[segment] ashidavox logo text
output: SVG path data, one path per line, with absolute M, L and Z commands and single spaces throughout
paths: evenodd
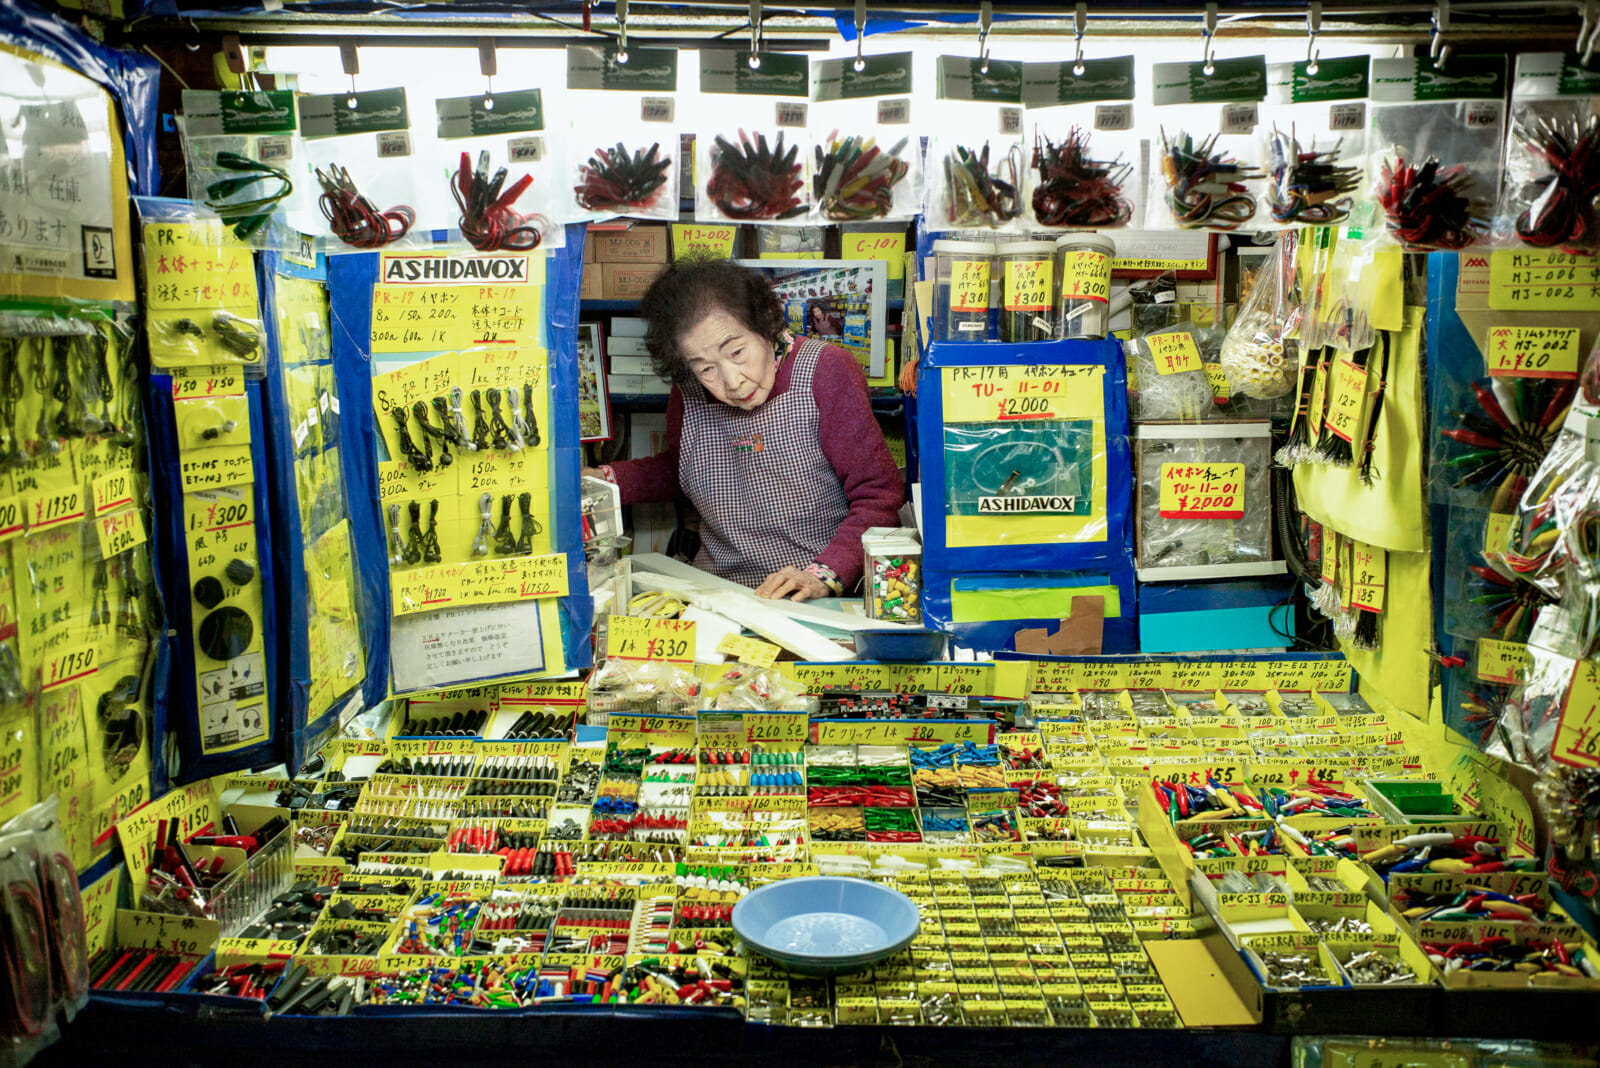
M 387 283 L 422 282 L 448 283 L 509 282 L 525 282 L 527 278 L 527 256 L 490 256 L 455 258 L 432 256 L 396 256 L 385 260 L 383 281 Z

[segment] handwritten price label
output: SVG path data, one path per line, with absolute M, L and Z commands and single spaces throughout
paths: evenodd
M 990 263 L 988 259 L 958 260 L 951 267 L 949 307 L 951 311 L 986 311 L 989 306 Z
M 1514 516 L 1506 513 L 1490 513 L 1486 523 L 1483 550 L 1486 554 L 1500 554 L 1506 551 Z
M 1500 326 L 1490 328 L 1485 358 L 1489 376 L 1523 377 L 1576 378 L 1580 359 L 1579 328 Z
M 713 226 L 679 223 L 671 225 L 671 241 L 675 256 L 681 258 L 687 255 L 706 256 L 714 258 L 728 258 L 732 256 L 738 228 L 733 225 Z
M 1600 299 L 1600 257 L 1595 254 L 1576 254 L 1548 251 L 1508 250 L 1493 252 L 1490 257 L 1489 306 L 1492 310 L 1569 311 L 1592 311 Z
M 1091 419 L 1103 414 L 1102 367 L 1050 365 L 1029 366 L 971 367 L 946 368 L 943 372 L 945 419 L 949 422 L 972 422 Z
M 674 619 L 655 619 L 613 615 L 610 620 L 607 646 L 608 656 L 633 660 L 654 660 L 682 664 L 693 664 L 695 657 L 695 624 L 689 621 Z
M 1149 346 L 1158 374 L 1167 375 L 1201 370 L 1201 359 L 1194 337 L 1186 332 L 1150 335 L 1144 339 Z
M 1203 365 L 1203 369 L 1206 375 L 1211 388 L 1214 400 L 1218 403 L 1227 403 L 1231 397 L 1231 386 L 1225 372 L 1219 364 L 1208 363 Z
M 1244 513 L 1245 464 L 1236 463 L 1165 463 L 1160 468 L 1160 514 L 1163 518 L 1184 519 L 1241 519 Z
M 111 472 L 94 479 L 92 483 L 92 495 L 95 515 L 100 516 L 132 504 L 133 500 L 133 472 L 124 470 Z
M 26 518 L 23 498 L 16 496 L 0 498 L 0 543 L 24 532 L 26 528 Z
M 1376 613 L 1383 611 L 1385 601 L 1387 556 L 1386 551 L 1380 548 L 1357 543 L 1352 548 L 1352 607 Z
M 905 235 L 903 231 L 898 233 L 846 232 L 841 239 L 842 258 L 849 260 L 881 260 L 888 264 L 887 278 L 891 281 L 904 278 Z
M 1367 379 L 1367 370 L 1342 357 L 1335 362 L 1332 373 L 1332 390 L 1328 406 L 1327 423 L 1329 431 L 1348 443 L 1353 441 L 1358 433 L 1364 408 Z
M 61 653 L 49 660 L 45 667 L 42 680 L 42 689 L 46 691 L 74 682 L 93 674 L 97 668 L 98 646 L 89 645 Z
M 1531 657 L 1525 644 L 1482 638 L 1478 643 L 1477 654 L 1477 678 L 1482 681 L 1511 685 L 1522 681 L 1531 662 Z
M 70 522 L 81 520 L 86 516 L 82 491 L 77 487 L 67 490 L 26 495 L 24 499 L 24 518 L 30 532 L 37 533 Z
M 192 369 L 174 369 L 172 389 L 174 397 L 181 400 L 202 399 L 225 396 L 239 396 L 244 394 L 243 378 L 241 374 L 223 371 L 215 368 L 206 368 L 203 373 Z
M 1049 257 L 1035 260 L 1007 260 L 1004 266 L 1003 308 L 1008 312 L 1044 312 L 1050 309 L 1053 265 Z
M 1551 747 L 1551 757 L 1558 762 L 1576 767 L 1600 767 L 1600 661 L 1585 660 L 1577 662 L 1561 713 L 1561 717 Z
M 96 520 L 95 525 L 102 557 L 108 560 L 147 541 L 147 535 L 139 509 L 127 508 L 121 511 L 106 515 Z
M 1061 283 L 1061 296 L 1068 300 L 1086 299 L 1104 303 L 1109 302 L 1109 289 L 1112 267 L 1110 255 L 1102 252 L 1083 250 L 1067 253 L 1063 264 Z
M 779 646 L 743 636 L 729 634 L 718 643 L 717 651 L 736 658 L 740 662 L 759 668 L 769 668 L 777 657 L 780 650 Z

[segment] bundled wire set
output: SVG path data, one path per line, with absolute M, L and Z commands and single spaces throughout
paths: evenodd
M 1419 168 L 1399 157 L 1392 164 L 1385 162 L 1378 199 L 1385 213 L 1388 229 L 1407 246 L 1420 249 L 1460 250 L 1477 241 L 1487 226 L 1469 196 L 1473 182 L 1465 167 L 1444 167 L 1438 159 L 1430 158 Z
M 1180 133 L 1170 141 L 1162 128 L 1162 170 L 1167 184 L 1166 201 L 1174 219 L 1184 228 L 1210 227 L 1215 229 L 1232 230 L 1250 221 L 1256 213 L 1257 200 L 1246 191 L 1245 182 L 1260 178 L 1261 174 L 1214 150 L 1219 135 L 1214 134 L 1197 145 L 1188 133 Z
M 836 131 L 816 146 L 813 185 L 814 197 L 823 216 L 833 221 L 859 221 L 885 217 L 893 212 L 894 188 L 909 174 L 909 165 L 900 158 L 909 141 L 903 138 L 887 151 L 882 150 L 873 138 L 850 136 L 840 139 Z
M 523 215 L 512 210 L 512 205 L 533 183 L 533 176 L 525 174 L 508 188 L 504 188 L 509 171 L 502 166 L 489 178 L 489 152 L 480 152 L 476 172 L 472 168 L 468 152 L 462 151 L 458 171 L 451 177 L 450 190 L 460 210 L 459 227 L 464 238 L 478 251 L 523 251 L 537 248 L 551 222 L 540 214 Z
M 336 164 L 330 164 L 327 173 L 318 168 L 316 175 L 324 191 L 319 198 L 319 206 L 334 235 L 346 244 L 356 248 L 367 249 L 381 248 L 403 238 L 417 218 L 413 209 L 405 205 L 398 205 L 380 212 L 373 203 L 359 192 L 346 169 Z
M 741 129 L 738 133 L 739 144 L 735 146 L 722 136 L 715 136 L 712 157 L 712 172 L 706 186 L 706 192 L 719 211 L 729 219 L 751 221 L 794 218 L 807 212 L 807 206 L 798 195 L 804 187 L 803 162 L 798 159 L 799 145 L 791 145 L 785 151 L 784 134 L 780 131 L 770 148 L 765 133 L 751 135 Z
M 78 890 L 78 878 L 57 813 L 57 801 L 53 798 L 13 818 L 0 838 L 0 960 L 6 982 L 0 993 L 0 1053 L 15 1063 L 24 1062 L 55 1036 L 59 1015 L 70 1021 L 88 998 L 89 976 L 84 907 Z
M 1132 166 L 1119 159 L 1109 162 L 1092 159 L 1089 154 L 1089 131 L 1074 127 L 1062 143 L 1053 144 L 1047 136 L 1037 134 L 1032 163 L 1039 176 L 1031 198 L 1035 219 L 1042 226 L 1096 229 L 1126 226 L 1132 218 L 1132 204 L 1122 193 L 1122 187 L 1132 172 Z
M 1516 134 L 1527 150 L 1550 167 L 1551 175 L 1532 184 L 1536 189 L 1531 206 L 1517 217 L 1515 227 L 1518 238 L 1535 247 L 1590 247 L 1600 240 L 1600 221 L 1597 217 L 1597 201 L 1600 197 L 1600 116 L 1591 115 L 1586 121 L 1534 116 L 1531 122 L 1516 124 Z
M 248 238 L 267 226 L 277 205 L 293 193 L 293 185 L 286 171 L 279 167 L 252 159 L 237 152 L 221 151 L 215 157 L 215 166 L 223 170 L 241 172 L 238 176 L 217 179 L 206 187 L 206 204 L 225 222 L 231 224 L 235 235 L 242 239 Z M 229 201 L 233 197 L 257 184 L 276 179 L 280 185 L 273 191 L 244 201 Z
M 621 211 L 647 208 L 663 195 L 667 172 L 672 164 L 671 157 L 661 155 L 659 142 L 630 154 L 625 145 L 619 142 L 614 148 L 598 148 L 580 171 L 580 183 L 574 190 L 578 204 L 589 211 Z
M 1339 144 L 1326 151 L 1307 150 L 1302 148 L 1292 129 L 1287 133 L 1275 127 L 1270 138 L 1268 205 L 1274 221 L 1287 224 L 1298 223 L 1315 226 L 1331 225 L 1343 221 L 1350 213 L 1352 202 L 1350 195 L 1359 187 L 1360 168 L 1338 164 Z
M 945 156 L 943 164 L 946 187 L 946 221 L 955 228 L 993 227 L 1002 225 L 1021 215 L 1023 204 L 1020 194 L 1021 148 L 1015 145 L 990 168 L 990 145 L 986 142 L 980 151 L 975 152 L 964 146 L 957 146 Z

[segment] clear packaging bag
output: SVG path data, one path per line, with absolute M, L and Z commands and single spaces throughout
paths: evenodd
M 937 64 L 938 123 L 929 139 L 928 155 L 930 175 L 927 185 L 926 224 L 933 230 L 978 230 L 1021 233 L 1024 209 L 1023 182 L 1026 166 L 1022 142 L 1022 63 L 960 56 L 940 56 Z
M 906 220 L 916 217 L 922 206 L 921 154 L 915 129 L 911 124 L 912 60 L 910 52 L 823 61 L 816 64 L 810 118 L 813 146 L 812 186 L 815 220 L 836 223 Z
M 152 366 L 162 370 L 189 367 L 242 366 L 248 373 L 260 373 L 263 359 L 263 337 L 252 251 L 214 212 L 194 203 L 162 199 L 140 200 L 142 247 L 146 281 L 145 322 Z
M 1143 145 L 1135 123 L 1133 56 L 1081 61 L 1081 72 L 1073 62 L 1024 63 L 1025 134 L 1032 134 L 1033 144 L 1023 193 L 1034 225 L 1045 228 L 1106 229 L 1140 226 Z
M 423 210 L 429 197 L 413 158 L 415 135 L 411 128 L 405 88 L 299 96 L 300 126 L 306 143 L 307 169 L 313 172 L 321 190 L 318 202 L 322 223 L 306 222 L 300 229 L 332 235 L 328 252 L 371 250 L 405 242 L 409 246 L 420 245 L 429 230 L 451 224 L 441 200 L 436 211 Z
M 810 79 L 808 56 L 777 53 L 708 51 L 701 54 L 700 88 L 695 123 L 695 217 L 702 222 L 753 222 L 794 225 L 807 224 L 811 201 L 809 171 L 812 156 L 807 120 Z
M 50 948 L 52 933 L 37 879 L 34 858 L 36 851 L 32 833 L 25 831 L 0 835 L 0 883 L 9 889 L 0 899 L 0 925 L 8 931 L 7 970 L 8 1011 L 0 1016 L 0 1051 L 15 1064 L 24 1064 L 60 1035 L 54 1016 Z
M 1268 104 L 1266 118 L 1257 129 L 1263 141 L 1261 155 L 1267 175 L 1265 205 L 1273 224 L 1280 226 L 1322 226 L 1366 219 L 1366 212 L 1357 200 L 1368 193 L 1364 178 L 1369 56 L 1272 64 L 1268 68 Z
M 679 219 L 680 140 L 676 126 L 677 50 L 639 47 L 622 53 L 614 44 L 601 46 L 573 45 L 567 48 L 567 87 L 572 116 L 567 142 L 567 173 L 572 183 L 575 221 L 619 216 L 673 220 Z
M 1132 396 L 1134 422 L 1193 422 L 1206 419 L 1214 412 L 1214 391 L 1204 371 L 1201 356 L 1202 334 L 1192 323 L 1184 321 L 1130 340 L 1123 345 L 1131 378 L 1138 382 L 1138 390 Z
M 543 97 L 539 88 L 436 99 L 438 140 L 453 165 L 447 181 L 457 212 L 456 224 L 465 240 L 479 251 L 522 251 L 532 249 L 564 234 L 564 229 L 550 220 L 560 180 L 559 159 L 547 134 Z
M 307 218 L 315 213 L 315 183 L 294 168 L 306 149 L 297 131 L 294 93 L 286 90 L 224 92 L 184 90 L 181 125 L 187 182 L 192 195 L 217 213 L 232 228 L 236 236 L 258 247 L 286 248 L 297 236 L 287 230 L 287 217 Z
M 1266 66 L 1262 56 L 1215 61 L 1209 74 L 1205 63 L 1159 63 L 1153 65 L 1153 97 L 1158 138 L 1152 146 L 1152 163 L 1144 225 L 1150 230 L 1207 229 L 1227 232 L 1251 227 L 1259 208 L 1256 183 L 1261 177 L 1261 146 L 1256 136 L 1260 103 L 1266 94 Z
M 1185 580 L 1266 572 L 1271 569 L 1271 437 L 1267 423 L 1232 424 L 1211 423 L 1201 427 L 1139 426 L 1135 447 L 1139 493 L 1136 558 L 1140 581 Z
M 1495 223 L 1495 236 L 1498 243 L 1578 251 L 1600 247 L 1600 222 L 1596 202 L 1600 195 L 1600 72 L 1588 70 L 1575 53 L 1539 53 L 1518 55 L 1511 95 L 1510 133 L 1506 142 L 1505 173 Z
M 1503 55 L 1453 56 L 1444 70 L 1425 56 L 1372 61 L 1368 174 L 1389 233 L 1400 244 L 1411 250 L 1462 249 L 1486 238 L 1501 175 L 1506 59 Z
M 1490 513 L 1507 516 L 1485 535 L 1486 562 L 1504 576 L 1530 583 L 1552 598 L 1562 594 L 1562 574 L 1569 548 L 1557 515 L 1558 511 L 1572 516 L 1582 511 L 1597 469 L 1586 457 L 1586 427 L 1590 416 L 1574 407 L 1553 435 L 1528 440 L 1544 442 L 1548 450 L 1531 476 L 1506 466 L 1504 460 L 1491 461 L 1502 465 L 1489 506 Z M 1496 411 L 1504 413 L 1515 388 L 1499 385 L 1503 379 L 1490 379 L 1492 392 L 1483 402 L 1485 411 L 1491 418 Z M 1488 430 L 1475 413 L 1462 427 L 1476 434 Z
M 1242 393 L 1252 398 L 1270 399 L 1288 395 L 1297 386 L 1298 350 L 1294 335 L 1300 319 L 1299 308 L 1289 301 L 1294 269 L 1293 256 L 1285 254 L 1285 243 L 1281 240 L 1274 248 L 1222 343 L 1219 363 L 1227 377 L 1231 394 Z
M 1536 771 L 1547 763 L 1562 711 L 1577 663 L 1574 658 L 1552 649 L 1544 637 L 1564 630 L 1561 610 L 1553 606 L 1542 610 L 1540 630 L 1528 644 L 1528 661 L 1522 684 L 1513 687 L 1485 749 L 1489 755 Z

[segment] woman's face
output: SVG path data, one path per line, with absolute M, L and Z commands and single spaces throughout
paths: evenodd
M 680 348 L 692 376 L 717 400 L 734 407 L 752 411 L 768 398 L 775 379 L 776 361 L 772 344 L 752 331 L 726 310 L 718 308 L 711 311 L 685 333 L 680 341 Z

